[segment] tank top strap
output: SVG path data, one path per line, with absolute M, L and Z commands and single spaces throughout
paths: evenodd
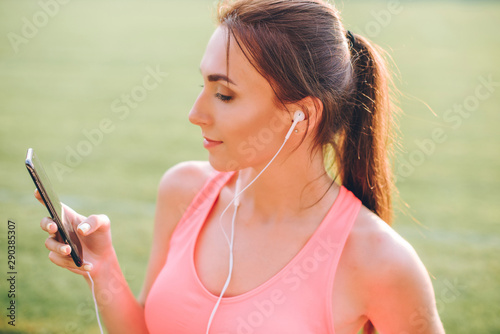
M 333 282 L 333 278 L 343 249 L 347 239 L 361 206 L 361 201 L 357 198 L 348 190 L 342 186 L 335 201 L 321 223 L 303 248 L 291 262 L 288 266 L 294 271 L 298 272 L 296 267 L 300 267 L 312 276 L 316 276 L 316 279 L 320 280 L 324 283 L 316 282 L 318 284 Z
M 236 172 L 215 172 L 205 183 L 202 188 L 193 199 L 185 211 L 181 219 L 177 225 L 176 229 L 183 228 L 186 223 L 194 220 L 199 217 L 200 214 L 204 215 L 208 215 L 208 214 L 223 188 Z M 197 222 L 203 225 L 204 219 L 202 219 Z
M 324 219 L 314 236 L 319 240 L 314 241 L 321 244 L 330 251 L 334 249 L 336 250 L 329 253 L 334 257 L 330 259 L 332 262 L 332 269 L 334 272 L 338 263 L 343 249 L 361 206 L 361 201 L 351 192 L 343 186 L 341 186 L 338 197 Z
M 321 233 L 328 246 L 336 249 L 330 260 L 327 273 L 326 284 L 326 310 L 328 326 L 331 333 L 334 333 L 333 311 L 333 290 L 335 277 L 340 259 L 349 235 L 363 203 L 350 191 L 343 186 L 340 189 L 342 196 L 338 196 L 339 202 L 334 204 L 339 206 L 335 213 L 332 209 L 325 219 L 325 224 L 321 227 L 325 229 Z
M 298 323 L 309 323 L 313 329 L 302 333 L 334 333 L 333 314 L 333 288 L 335 276 L 340 258 L 345 244 L 362 204 L 349 190 L 342 186 L 335 201 L 319 226 L 304 247 L 288 265 L 277 275 L 279 278 L 270 289 L 277 289 L 281 290 L 292 308 L 287 311 L 294 312 L 294 308 L 302 308 L 301 313 L 305 317 Z

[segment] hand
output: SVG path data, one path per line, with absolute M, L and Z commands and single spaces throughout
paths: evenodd
M 83 259 L 83 263 L 82 267 L 77 267 L 70 256 L 71 248 L 68 244 L 62 242 L 59 235 L 56 223 L 51 218 L 43 218 L 40 223 L 41 228 L 50 234 L 45 243 L 46 248 L 50 251 L 49 258 L 52 262 L 59 266 L 78 274 L 85 275 L 87 271 L 91 271 L 93 275 L 98 272 L 102 264 L 107 261 L 109 257 L 115 255 L 111 239 L 110 222 L 107 216 L 103 215 L 92 215 L 88 217 L 79 214 L 67 206 L 62 204 L 66 219 L 71 224 L 78 235 L 82 245 Z M 43 202 L 38 191 L 35 191 L 35 196 L 43 205 Z

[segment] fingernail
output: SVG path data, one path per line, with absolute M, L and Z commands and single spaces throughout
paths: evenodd
M 83 265 L 83 269 L 86 271 L 91 271 L 93 267 L 94 266 L 90 263 L 85 264 Z
M 89 224 L 87 223 L 83 223 L 79 225 L 78 228 L 82 233 L 82 234 L 86 234 L 90 229 L 91 228 Z
M 53 229 L 53 227 L 57 226 L 56 225 L 55 223 L 49 223 L 48 228 L 49 231 Z
M 68 245 L 64 245 L 59 247 L 61 253 L 62 252 L 64 254 L 69 254 L 71 251 L 71 247 Z

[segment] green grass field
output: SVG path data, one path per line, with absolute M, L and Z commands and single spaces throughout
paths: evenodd
M 199 129 L 188 122 L 187 115 L 199 91 L 202 80 L 198 68 L 206 43 L 214 28 L 212 1 L 192 0 L 178 1 L 72 1 L 45 9 L 36 1 L 2 0 L 0 4 L 0 264 L 2 275 L 0 333 L 98 333 L 90 292 L 83 279 L 51 264 L 43 244 L 46 236 L 39 228 L 39 220 L 48 213 L 32 196 L 34 187 L 23 165 L 27 147 L 35 147 L 62 200 L 83 214 L 105 213 L 111 218 L 114 243 L 125 274 L 134 292 L 139 294 L 149 254 L 157 184 L 163 172 L 179 161 L 208 158 L 201 145 Z M 500 163 L 499 146 L 500 66 L 500 3 L 492 1 L 410 1 L 391 8 L 386 1 L 345 1 L 339 2 L 348 29 L 369 37 L 388 50 L 394 60 L 402 112 L 400 118 L 401 148 L 395 168 L 401 197 L 411 208 L 398 210 L 394 228 L 414 246 L 431 274 L 441 317 L 448 333 L 500 333 Z M 8 218 L 16 223 L 16 327 L 7 324 L 7 233 Z M 152 71 L 158 73 L 155 88 L 143 89 L 143 79 Z M 141 96 L 127 107 L 119 100 L 130 94 Z M 94 143 L 88 144 L 86 133 L 94 134 Z

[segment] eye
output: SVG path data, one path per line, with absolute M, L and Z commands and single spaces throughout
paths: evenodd
M 215 96 L 217 98 L 223 102 L 228 102 L 233 98 L 230 96 L 224 95 L 220 93 L 216 93 Z

